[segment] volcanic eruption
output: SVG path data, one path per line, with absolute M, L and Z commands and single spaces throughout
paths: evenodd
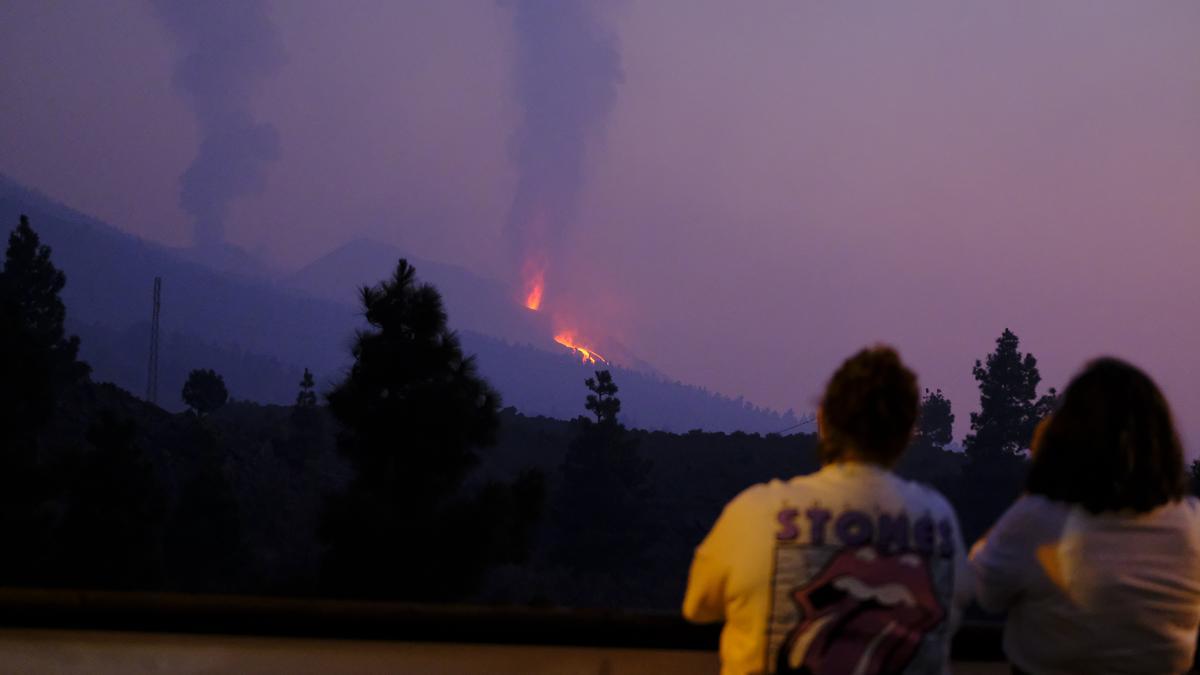
M 545 284 L 545 275 L 543 270 L 540 268 L 531 273 L 527 272 L 525 276 L 525 286 L 526 290 L 524 303 L 526 308 L 533 311 L 537 311 L 541 308 L 542 300 Z
M 557 343 L 571 350 L 580 357 L 581 363 L 596 364 L 598 361 L 609 366 L 609 361 L 593 350 L 583 346 L 577 343 L 574 334 L 567 330 L 556 335 L 554 339 Z
M 529 311 L 549 313 L 556 331 L 553 339 L 590 364 L 609 363 L 577 337 L 578 320 L 569 314 L 563 298 L 562 261 L 568 257 L 568 230 L 574 223 L 584 180 L 586 153 L 589 143 L 601 139 L 622 75 L 614 34 L 595 17 L 595 5 L 584 0 L 514 0 L 515 64 L 513 81 L 521 118 L 511 140 L 511 151 L 518 170 L 518 182 L 505 227 L 515 270 L 516 299 Z

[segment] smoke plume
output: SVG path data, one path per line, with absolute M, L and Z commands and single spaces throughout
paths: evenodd
M 225 220 L 232 202 L 239 197 L 255 194 L 263 190 L 265 165 L 279 157 L 279 135 L 273 125 L 254 121 L 249 100 L 256 86 L 279 69 L 285 61 L 281 43 L 262 0 L 152 0 L 157 13 L 178 44 L 180 54 L 174 68 L 173 85 L 186 99 L 197 121 L 201 140 L 197 155 L 181 178 L 180 206 L 193 218 L 194 244 L 205 249 L 224 243 Z
M 567 229 L 574 219 L 584 179 L 585 155 L 589 140 L 599 140 L 615 101 L 617 85 L 622 81 L 621 65 L 615 37 L 595 16 L 595 3 L 584 0 L 512 0 L 516 45 L 514 81 L 522 117 L 511 141 L 511 152 L 519 170 L 519 181 L 506 223 L 506 233 L 523 281 L 528 285 L 532 276 L 545 280 L 551 294 L 555 286 L 550 261 L 558 259 Z

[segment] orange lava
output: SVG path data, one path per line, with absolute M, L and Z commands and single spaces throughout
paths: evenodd
M 563 332 L 555 336 L 555 341 L 560 344 L 570 349 L 580 357 L 582 363 L 596 364 L 598 361 L 607 365 L 610 363 L 599 354 L 592 350 L 576 343 L 574 334 L 570 332 Z
M 538 311 L 538 309 L 541 305 L 541 286 L 539 282 L 539 285 L 534 286 L 526 297 L 526 307 L 531 310 Z
M 539 310 L 541 304 L 543 291 L 543 286 L 540 282 L 535 282 L 527 295 L 525 302 L 526 308 L 535 311 Z

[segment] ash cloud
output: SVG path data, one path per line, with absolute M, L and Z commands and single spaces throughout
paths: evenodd
M 257 85 L 278 71 L 285 61 L 281 42 L 263 2 L 256 0 L 151 0 L 157 14 L 176 41 L 180 54 L 174 68 L 173 85 L 185 98 L 198 123 L 201 141 L 195 158 L 181 177 L 180 206 L 193 218 L 193 241 L 201 249 L 221 245 L 225 239 L 225 220 L 234 199 L 262 192 L 266 165 L 279 157 L 279 135 L 272 124 L 255 121 L 249 101 Z
M 518 185 L 504 228 L 520 273 L 527 278 L 531 272 L 544 272 L 551 294 L 555 285 L 550 261 L 559 258 L 568 226 L 573 222 L 583 184 L 586 152 L 589 141 L 599 140 L 616 99 L 617 86 L 623 79 L 620 56 L 615 36 L 596 16 L 597 3 L 580 0 L 512 0 L 503 4 L 513 7 L 516 44 L 514 83 L 521 116 L 509 149 L 519 171 Z

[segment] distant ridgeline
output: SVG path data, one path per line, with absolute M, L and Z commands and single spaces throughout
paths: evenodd
M 733 399 L 704 389 L 617 367 L 609 367 L 619 384 L 623 403 L 621 419 L 628 426 L 645 429 L 684 432 L 692 429 L 773 433 L 792 427 L 800 421 L 791 410 L 783 413 L 755 406 L 741 398 Z M 528 413 L 568 419 L 581 414 L 580 386 L 583 379 L 593 374 L 595 366 L 580 365 L 578 358 L 570 354 L 554 355 L 530 346 L 514 345 L 472 332 L 461 332 L 465 350 L 476 355 L 481 372 L 501 390 L 506 404 Z M 816 430 L 810 426 L 799 430 L 811 432 Z
M 152 278 L 163 277 L 158 403 L 170 411 L 184 408 L 178 394 L 189 369 L 213 368 L 224 376 L 232 397 L 266 403 L 290 403 L 305 366 L 314 371 L 321 392 L 346 372 L 350 342 L 362 319 L 353 303 L 355 284 L 374 284 L 389 274 L 401 252 L 382 246 L 354 242 L 303 270 L 321 275 L 273 283 L 248 257 L 232 249 L 215 263 L 224 273 L 190 259 L 194 254 L 143 241 L 0 176 L 0 223 L 15 223 L 19 213 L 27 213 L 69 281 L 62 295 L 68 309 L 68 328 L 82 338 L 81 357 L 92 365 L 95 381 L 109 381 L 139 395 L 145 390 Z M 525 333 L 501 309 L 507 295 L 494 284 L 453 266 L 415 261 L 418 277 L 444 291 L 451 327 L 459 330 L 466 352 L 477 354 L 481 373 L 500 391 L 506 403 L 526 413 L 568 419 L 582 413 L 580 383 L 593 372 L 570 355 L 517 344 L 483 334 L 491 323 L 505 324 L 502 334 L 549 340 L 549 332 Z M 770 433 L 791 427 L 799 421 L 791 411 L 781 413 L 657 376 L 615 368 L 624 403 L 622 420 L 632 426 L 681 432 L 693 429 Z M 344 278 L 347 287 L 340 293 L 316 285 Z

